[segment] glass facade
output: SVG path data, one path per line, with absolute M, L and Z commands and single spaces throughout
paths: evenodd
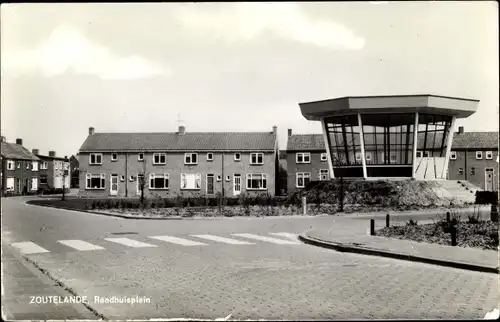
M 413 157 L 416 113 L 387 113 L 385 114 L 360 114 L 361 124 L 359 124 L 358 114 L 343 115 L 325 118 L 325 127 L 335 176 L 356 177 L 363 176 L 365 170 L 368 177 L 387 176 L 413 176 L 412 167 L 414 163 Z M 444 158 L 446 153 L 447 138 L 452 121 L 452 116 L 447 116 L 424 114 L 418 113 L 417 142 L 417 155 Z M 363 169 L 361 133 L 362 133 L 366 167 Z

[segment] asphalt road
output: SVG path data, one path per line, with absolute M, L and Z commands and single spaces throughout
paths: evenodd
M 2 198 L 2 242 L 10 245 L 78 295 L 87 296 L 91 307 L 108 319 L 193 318 L 215 319 L 231 315 L 230 319 L 283 319 L 438 318 L 483 318 L 486 313 L 496 307 L 498 302 L 498 276 L 494 275 L 382 258 L 336 252 L 300 243 L 295 236 L 309 229 L 330 227 L 340 234 L 347 234 L 355 230 L 367 230 L 368 222 L 328 217 L 316 217 L 186 220 L 130 220 L 34 206 L 24 204 L 25 198 Z M 96 296 L 102 299 L 124 298 L 142 299 L 148 303 L 136 304 L 94 302 Z

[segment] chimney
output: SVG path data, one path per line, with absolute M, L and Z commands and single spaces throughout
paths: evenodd
M 273 134 L 277 134 L 277 127 L 275 124 L 272 129 L 273 129 L 272 133 L 273 131 Z
M 64 156 L 65 161 L 68 161 L 68 157 L 66 156 Z
M 94 133 L 94 129 L 95 131 L 94 127 L 89 127 L 89 135 L 93 135 Z
M 16 140 L 16 144 L 19 145 L 21 145 L 22 147 L 23 143 L 23 140 L 21 138 L 17 138 Z
M 32 154 L 36 154 L 35 155 L 39 154 L 39 149 L 32 149 Z
M 463 126 L 459 126 L 458 131 L 459 134 L 463 134 L 464 132 L 464 127 Z
M 54 151 L 49 151 L 49 156 L 51 157 L 55 157 L 56 156 L 56 152 Z
M 292 129 L 288 129 L 288 136 L 289 138 L 292 134 Z
M 181 125 L 180 127 L 179 125 L 178 132 L 180 134 L 184 134 L 185 132 L 185 126 Z

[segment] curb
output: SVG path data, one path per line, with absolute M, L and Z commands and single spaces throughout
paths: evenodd
M 307 218 L 320 217 L 325 216 L 324 214 L 318 215 L 313 215 L 305 216 L 301 215 L 281 216 L 224 216 L 202 217 L 187 217 L 177 216 L 163 217 L 131 216 L 116 214 L 107 213 L 95 211 L 80 209 L 70 209 L 65 207 L 53 205 L 48 205 L 34 204 L 29 202 L 34 200 L 29 200 L 24 203 L 30 206 L 36 206 L 48 208 L 53 208 L 68 211 L 87 213 L 103 216 L 113 217 L 125 219 L 138 220 L 214 220 L 237 219 L 255 219 L 278 218 Z
M 460 269 L 476 271 L 490 273 L 499 274 L 499 269 L 497 266 L 496 268 L 460 262 L 455 262 L 444 260 L 430 258 L 386 251 L 374 248 L 363 247 L 347 245 L 340 243 L 326 241 L 308 236 L 306 231 L 306 233 L 299 234 L 299 239 L 305 243 L 325 248 L 333 249 L 342 252 L 358 253 L 359 254 L 391 258 L 436 265 L 456 268 Z

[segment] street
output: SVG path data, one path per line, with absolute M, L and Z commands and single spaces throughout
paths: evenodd
M 483 318 L 486 313 L 496 307 L 498 302 L 498 275 L 482 273 L 376 257 L 343 253 L 303 244 L 297 239 L 297 235 L 309 229 L 328 226 L 339 227 L 339 233 L 349 233 L 350 228 L 366 230 L 368 223 L 338 217 L 238 218 L 195 220 L 131 220 L 28 205 L 24 203 L 28 198 L 2 198 L 2 241 L 77 295 L 87 297 L 91 308 L 107 319 L 191 318 L 206 319 L 224 318 L 230 315 L 230 319 L 336 319 L 387 318 L 400 319 L 439 318 Z M 104 303 L 105 298 L 142 298 L 148 303 Z M 103 301 L 95 302 L 96 296 Z

